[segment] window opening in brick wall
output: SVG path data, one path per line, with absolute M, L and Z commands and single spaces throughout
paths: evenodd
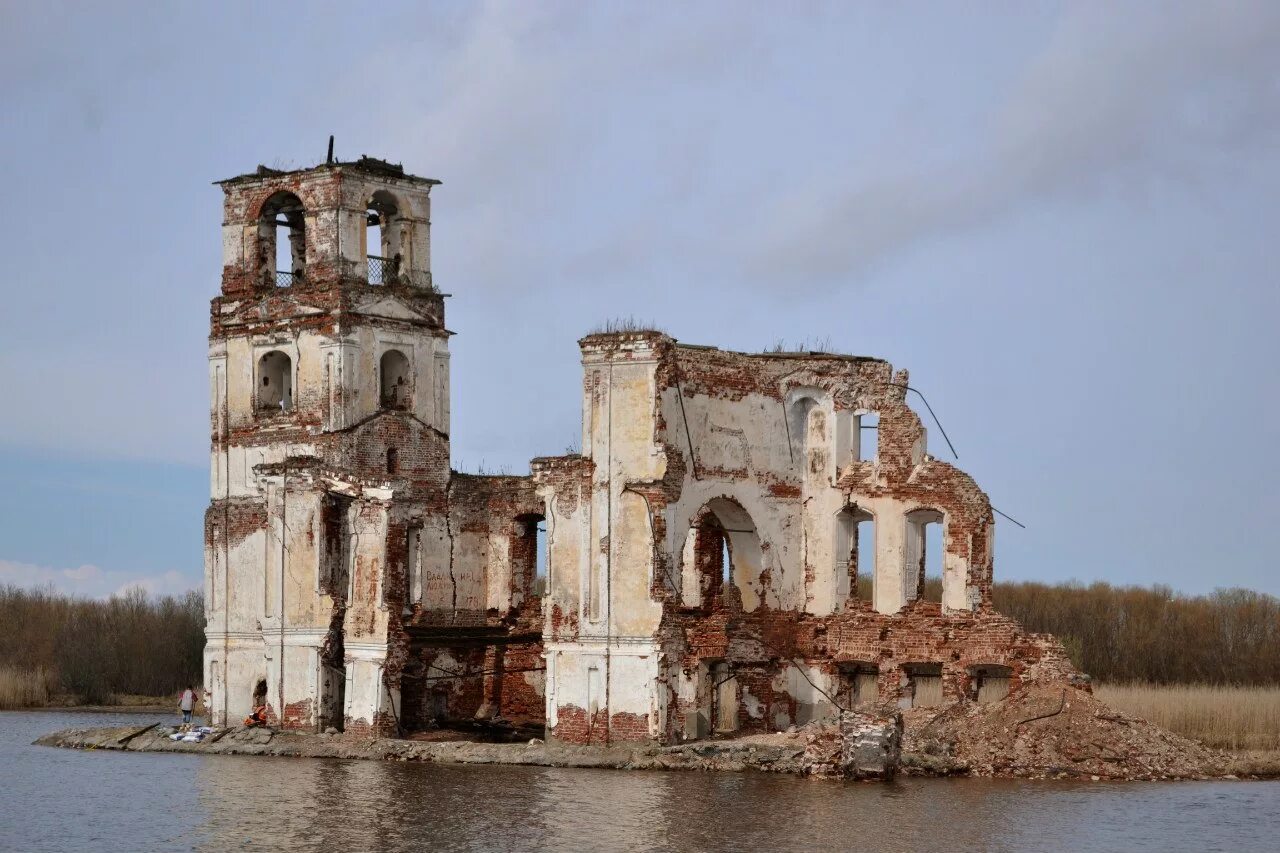
M 857 523 L 856 544 L 856 599 L 866 601 L 873 601 L 875 583 L 877 572 L 877 545 L 876 524 L 874 518 L 868 514 L 865 518 L 859 518 Z
M 871 601 L 875 562 L 874 518 L 871 514 L 855 506 L 848 506 L 838 513 L 835 526 L 834 567 L 835 608 L 839 609 L 849 598 Z
M 380 400 L 382 408 L 405 410 L 411 408 L 412 375 L 410 361 L 401 351 L 392 349 L 385 352 L 380 359 Z
M 726 733 L 734 731 L 738 728 L 738 703 L 736 678 L 725 661 L 717 661 L 709 665 L 708 670 L 711 707 L 709 715 L 714 733 Z
M 855 459 L 862 461 L 874 461 L 878 459 L 879 447 L 879 425 L 880 419 L 878 413 L 866 413 L 856 416 L 855 443 Z
M 366 226 L 364 237 L 367 278 L 369 285 L 385 285 L 394 283 L 399 277 L 402 253 L 399 243 L 399 207 L 394 197 L 384 189 L 374 192 L 365 211 Z
M 535 524 L 536 537 L 536 565 L 534 585 L 534 594 L 540 597 L 546 595 L 549 572 L 546 529 L 545 521 Z
M 851 662 L 838 664 L 838 692 L 836 697 L 837 703 L 841 708 L 850 709 L 872 704 L 878 701 L 878 668 L 875 664 L 864 662 Z
M 258 225 L 258 267 L 263 285 L 267 287 L 289 287 L 304 278 L 306 245 L 304 208 L 298 197 L 289 192 L 279 192 L 270 197 L 263 206 Z
M 1012 671 L 1010 667 L 994 664 L 985 664 L 972 667 L 970 671 L 971 679 L 971 696 L 980 704 L 988 704 L 999 701 L 1007 696 L 1010 688 Z
M 257 408 L 264 412 L 285 412 L 290 410 L 293 404 L 292 393 L 292 362 L 288 355 L 279 351 L 272 351 L 263 355 L 259 360 L 257 398 Z
M 944 517 L 942 513 L 932 509 L 920 509 L 907 513 L 905 536 L 905 564 L 908 575 L 908 600 L 922 599 L 935 602 L 942 602 L 944 553 L 943 545 Z
M 941 664 L 922 663 L 924 664 L 910 664 L 904 667 L 907 683 L 903 691 L 902 704 L 905 708 L 919 708 L 936 707 L 942 704 L 943 696 Z
M 511 563 L 514 588 L 520 591 L 522 595 L 539 597 L 544 594 L 546 583 L 545 565 L 546 555 L 545 532 L 545 517 L 538 514 L 525 514 L 517 517 L 515 521 L 515 534 L 511 548 Z

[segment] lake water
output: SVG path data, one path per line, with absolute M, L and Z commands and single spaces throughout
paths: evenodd
M 747 773 L 642 772 L 516 767 L 460 767 L 382 762 L 71 751 L 31 746 L 31 740 L 55 729 L 85 726 L 144 724 L 160 717 L 128 714 L 0 712 L 0 849 L 19 851 L 141 851 L 222 850 L 355 851 L 392 850 L 747 850 L 1132 851 L 1280 850 L 1280 782 L 1150 783 L 1087 783 L 909 779 L 890 785 L 842 783 Z

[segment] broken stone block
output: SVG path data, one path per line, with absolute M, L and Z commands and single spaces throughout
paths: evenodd
M 886 708 L 866 711 L 842 711 L 839 718 L 840 750 L 840 774 L 846 778 L 891 780 L 895 774 L 900 762 L 903 727 L 903 716 L 895 709 Z

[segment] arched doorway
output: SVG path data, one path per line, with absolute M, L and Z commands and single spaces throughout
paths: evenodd
M 710 607 L 729 588 L 736 589 L 744 610 L 753 610 L 759 605 L 760 595 L 758 587 L 762 567 L 763 551 L 754 522 L 749 514 L 737 501 L 727 497 L 718 497 L 709 501 L 693 515 L 682 552 L 682 597 L 686 607 Z

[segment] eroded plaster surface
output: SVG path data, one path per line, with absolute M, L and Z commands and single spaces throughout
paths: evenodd
M 818 353 L 738 353 L 683 344 L 660 332 L 619 332 L 582 338 L 582 454 L 534 459 L 529 477 L 453 473 L 449 465 L 449 337 L 430 265 L 430 181 L 383 161 L 364 158 L 291 172 L 266 169 L 224 181 L 223 288 L 210 307 L 211 503 L 205 518 L 207 637 L 205 667 L 215 725 L 233 722 L 261 704 L 280 726 L 396 735 L 466 720 L 524 722 L 566 742 L 674 741 L 796 726 L 872 704 L 914 705 L 991 700 L 1030 681 L 1075 675 L 1060 643 L 1026 631 L 990 608 L 995 519 L 987 497 L 967 474 L 931 455 L 926 430 L 906 401 L 910 377 L 881 359 Z M 925 583 L 929 565 L 936 565 L 941 582 Z

